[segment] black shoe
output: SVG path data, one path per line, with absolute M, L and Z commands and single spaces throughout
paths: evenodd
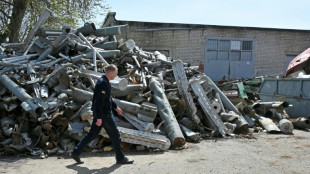
M 118 161 L 117 160 L 117 164 L 133 164 L 134 160 L 130 160 L 126 157 L 125 156 L 122 160 Z
M 77 162 L 75 163 L 82 164 L 85 162 L 81 161 L 80 156 L 75 154 L 71 154 L 71 157 Z

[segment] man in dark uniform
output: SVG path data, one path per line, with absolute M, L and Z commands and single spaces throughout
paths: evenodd
M 111 86 L 109 81 L 114 79 L 117 75 L 118 71 L 117 67 L 112 64 L 107 66 L 105 71 L 105 75 L 98 79 L 95 88 L 93 96 L 92 105 L 93 117 L 93 121 L 89 133 L 80 141 L 71 154 L 71 156 L 77 163 L 81 164 L 84 162 L 80 160 L 80 154 L 82 153 L 83 147 L 95 138 L 99 133 L 102 128 L 103 127 L 108 135 L 114 147 L 116 158 L 117 164 L 132 164 L 134 160 L 130 160 L 126 157 L 124 155 L 121 148 L 121 141 L 120 134 L 115 123 L 114 117 L 112 111 L 113 108 L 119 114 L 117 115 L 122 115 L 122 111 L 116 104 L 113 100 L 111 96 Z

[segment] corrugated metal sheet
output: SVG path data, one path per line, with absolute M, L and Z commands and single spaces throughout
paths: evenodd
M 276 78 L 272 79 L 265 79 L 260 88 L 258 92 L 259 95 L 262 101 L 280 101 L 284 97 L 286 101 L 293 105 L 294 106 L 286 108 L 286 110 L 290 117 L 296 118 L 299 117 L 310 117 L 310 78 L 298 78 L 294 79 L 286 78 L 287 79 L 281 78 Z

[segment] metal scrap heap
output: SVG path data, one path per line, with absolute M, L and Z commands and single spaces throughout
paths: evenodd
M 265 118 L 258 111 L 264 112 L 262 106 L 278 109 L 278 116 L 281 120 L 287 103 L 249 103 L 244 102 L 236 107 L 230 101 L 209 77 L 198 71 L 198 67 L 190 66 L 180 60 L 174 60 L 157 51 L 153 52 L 144 51 L 136 45 L 134 40 L 116 39 L 116 35 L 123 34 L 127 32 L 128 25 L 106 27 L 97 29 L 93 23 L 88 23 L 74 31 L 67 27 L 63 27 L 62 32 L 48 32 L 41 28 L 35 29 L 31 42 L 2 44 L 0 59 L 0 117 L 1 121 L 0 134 L 0 153 L 6 155 L 27 154 L 38 155 L 43 158 L 49 155 L 70 153 L 75 145 L 89 130 L 92 121 L 91 100 L 96 80 L 104 74 L 104 67 L 109 64 L 116 64 L 119 70 L 119 76 L 111 82 L 113 99 L 124 112 L 122 116 L 115 114 L 116 121 L 120 131 L 124 148 L 127 144 L 131 148 L 141 149 L 150 148 L 162 150 L 184 147 L 187 140 L 196 142 L 203 138 L 232 136 L 236 133 L 249 133 L 249 127 L 255 127 L 255 120 L 263 126 L 267 131 L 274 131 L 275 127 L 270 127 Z M 103 128 L 98 137 L 88 144 L 88 150 L 97 149 L 103 151 L 111 150 L 107 134 Z M 283 124 L 290 126 L 291 122 L 287 121 Z M 291 134 L 289 128 L 282 129 Z

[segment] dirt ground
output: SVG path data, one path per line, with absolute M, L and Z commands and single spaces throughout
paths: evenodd
M 36 156 L 16 157 L 0 156 L 0 173 L 19 174 L 35 174 L 39 173 L 48 174 L 74 174 L 72 173 L 85 174 L 91 173 L 102 174 L 112 173 L 119 174 L 129 174 L 133 173 L 138 174 L 166 174 L 219 173 L 279 173 L 285 173 L 290 174 L 294 173 L 303 174 L 310 173 L 310 131 L 293 130 L 293 135 L 258 133 L 254 133 L 252 137 L 244 138 L 224 138 L 203 140 L 199 143 L 188 143 L 189 148 L 181 150 L 169 150 L 165 152 L 151 152 L 147 151 L 141 152 L 130 151 L 125 153 L 128 157 L 135 160 L 134 164 L 130 165 L 115 165 L 114 152 L 90 153 L 83 153 L 81 157 L 85 163 L 80 165 L 76 164 L 68 155 L 59 157 L 53 156 L 44 159 L 40 159 Z

